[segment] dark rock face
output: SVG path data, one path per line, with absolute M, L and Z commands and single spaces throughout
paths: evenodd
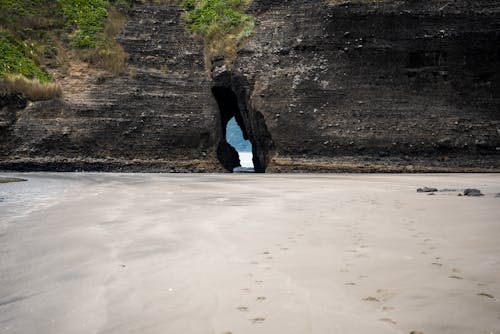
M 216 171 L 231 170 L 240 163 L 224 139 L 225 124 L 234 115 L 246 138 L 253 143 L 255 171 L 455 171 L 500 170 L 500 2 L 496 0 L 471 1 L 459 0 L 452 1 L 430 0 L 329 4 L 335 1 L 287 0 L 255 0 L 248 11 L 259 21 L 255 33 L 240 51 L 234 64 L 228 69 L 219 58 L 213 62 L 211 77 L 206 72 L 201 48 L 185 31 L 180 21 L 180 9 L 176 6 L 139 5 L 132 10 L 129 22 L 120 40 L 137 70 L 136 77 L 101 78 L 87 88 L 86 98 L 79 101 L 50 101 L 30 104 L 25 109 L 0 97 L 0 169 L 49 170 L 93 169 L 98 170 Z
M 227 170 L 232 172 L 236 168 L 241 166 L 241 165 L 238 153 L 234 147 L 229 144 L 226 140 L 222 140 L 219 144 L 217 150 L 217 156 L 223 167 Z
M 0 94 L 0 109 L 4 112 L 8 112 L 13 110 L 22 109 L 26 108 L 27 104 L 27 101 L 22 95 L 18 94 L 6 93 L 2 93 L 4 94 Z
M 202 47 L 191 38 L 180 22 L 180 8 L 176 6 L 164 6 L 145 5 L 135 7 L 125 30 L 119 40 L 130 56 L 130 63 L 137 69 L 135 77 L 128 76 L 96 79 L 96 83 L 87 88 L 86 99 L 79 101 L 53 101 L 32 103 L 25 109 L 10 114 L 9 125 L 2 128 L 2 141 L 0 147 L 0 168 L 32 170 L 73 170 L 77 169 L 108 170 L 209 171 L 222 170 L 214 154 L 221 135 L 217 132 L 219 111 L 210 91 L 210 77 L 205 69 Z M 2 108 L 0 115 L 0 124 L 5 123 L 7 118 Z
M 329 5 L 325 2 L 298 0 L 255 0 L 250 10 L 260 23 L 255 35 L 241 51 L 234 67 L 246 77 L 250 97 L 248 105 L 263 116 L 275 146 L 273 153 L 278 157 L 341 160 L 345 157 L 357 158 L 368 157 L 368 161 L 399 159 L 402 166 L 422 163 L 426 165 L 455 166 L 480 165 L 498 168 L 500 150 L 500 3 L 496 1 L 395 1 L 360 4 L 346 2 L 341 5 Z

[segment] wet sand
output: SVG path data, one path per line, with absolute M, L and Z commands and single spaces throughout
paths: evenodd
M 440 333 L 500 333 L 500 197 L 500 174 L 438 175 L 219 175 L 75 174 L 0 174 L 4 177 L 22 177 L 29 182 L 0 184 L 0 293 L 0 333 L 183 333 L 274 333 Z M 415 191 L 422 186 L 453 189 L 480 188 L 485 197 L 459 197 L 456 192 L 439 192 L 432 196 Z
M 6 183 L 17 182 L 21 182 L 26 181 L 26 180 L 18 178 L 12 178 L 4 177 L 0 177 L 0 183 Z

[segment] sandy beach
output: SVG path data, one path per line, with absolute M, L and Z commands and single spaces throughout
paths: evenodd
M 343 334 L 382 333 L 444 334 L 500 333 L 500 196 L 500 174 L 399 175 L 216 175 L 40 173 L 26 174 L 0 173 L 1 177 L 19 177 L 29 181 L 0 184 L 0 333 L 65 333 L 217 334 L 268 333 L 276 334 L 335 333 Z M 464 188 L 479 188 L 485 196 L 479 197 L 456 196 Z M 453 190 L 437 192 L 433 196 L 415 190 L 424 186 Z

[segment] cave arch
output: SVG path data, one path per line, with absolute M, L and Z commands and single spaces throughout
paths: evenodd
M 258 173 L 264 173 L 268 163 L 268 157 L 273 145 L 272 141 L 263 117 L 261 113 L 257 111 L 249 109 L 247 103 L 248 99 L 243 77 L 239 74 L 224 70 L 213 76 L 212 93 L 219 107 L 219 130 L 220 140 L 217 149 L 217 157 L 225 169 L 232 172 L 234 168 L 239 167 L 240 163 L 238 152 L 226 140 L 226 133 L 227 123 L 234 117 L 237 123 L 242 130 L 243 138 L 251 142 L 252 148 L 254 171 Z

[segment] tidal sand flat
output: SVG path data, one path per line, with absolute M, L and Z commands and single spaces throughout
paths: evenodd
M 0 184 L 0 288 L 0 333 L 142 333 L 202 334 L 289 333 L 424 333 L 500 333 L 500 197 L 500 178 L 499 174 L 435 175 L 254 175 L 88 174 L 84 173 L 40 174 L 0 174 L 4 177 L 20 177 L 29 181 Z M 480 197 L 457 196 L 466 188 L 479 188 L 484 195 Z M 425 186 L 447 191 L 419 193 L 415 190 Z

